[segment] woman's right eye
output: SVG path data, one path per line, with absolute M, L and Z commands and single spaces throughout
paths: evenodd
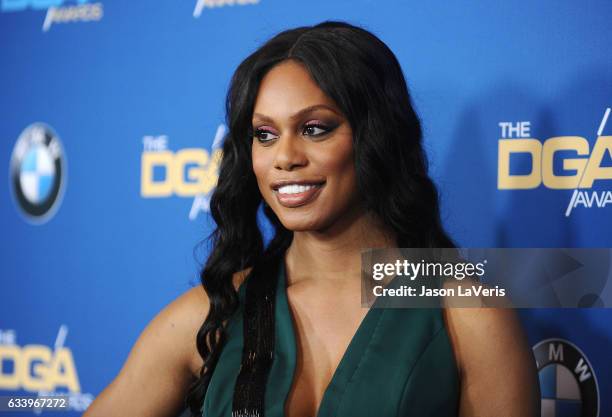
M 265 129 L 257 128 L 259 129 L 254 129 L 253 138 L 257 139 L 259 142 L 263 143 L 268 142 L 274 139 L 278 138 L 278 135 L 269 130 Z

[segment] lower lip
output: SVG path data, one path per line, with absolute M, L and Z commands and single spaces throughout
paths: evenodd
M 274 191 L 278 202 L 283 206 L 289 208 L 293 208 L 305 205 L 311 202 L 316 199 L 325 184 L 322 184 L 317 186 L 300 193 L 290 194 L 284 194 Z

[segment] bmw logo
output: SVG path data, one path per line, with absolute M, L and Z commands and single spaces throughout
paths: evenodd
M 66 163 L 62 146 L 58 136 L 51 127 L 43 123 L 34 123 L 26 128 L 19 137 L 15 145 L 11 159 L 9 176 L 13 195 L 20 212 L 29 223 L 42 224 L 51 219 L 59 207 L 64 191 L 66 179 Z
M 569 341 L 562 339 L 546 339 L 536 344 L 533 349 L 538 369 L 541 393 L 541 417 L 599 417 L 599 394 L 597 380 L 592 366 L 582 351 Z

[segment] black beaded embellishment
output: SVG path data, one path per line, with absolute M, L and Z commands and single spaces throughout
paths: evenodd
M 277 269 L 269 266 L 265 267 L 266 262 L 254 267 L 246 283 L 246 292 L 243 319 L 243 337 L 244 343 L 240 371 L 235 384 L 232 408 L 232 417 L 264 417 L 264 406 L 265 392 L 269 371 L 274 357 L 275 335 L 275 305 Z M 269 262 L 268 265 L 273 265 L 277 262 Z

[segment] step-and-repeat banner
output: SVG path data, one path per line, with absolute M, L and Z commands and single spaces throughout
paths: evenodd
M 212 229 L 207 206 L 216 180 L 219 145 L 224 133 L 224 98 L 232 72 L 243 58 L 278 31 L 331 19 L 362 25 L 382 38 L 399 57 L 424 127 L 424 141 L 431 163 L 431 175 L 439 186 L 445 226 L 462 247 L 612 248 L 612 53 L 611 1 L 455 2 L 440 4 L 406 1 L 340 0 L 188 0 L 178 1 L 0 0 L 0 395 L 67 393 L 72 398 L 70 415 L 79 415 L 120 369 L 138 335 L 156 313 L 198 280 L 198 270 L 209 249 L 199 244 Z M 612 309 L 524 309 L 519 311 L 538 362 L 545 416 L 612 416 Z M 553 280 L 565 271 L 549 271 Z

